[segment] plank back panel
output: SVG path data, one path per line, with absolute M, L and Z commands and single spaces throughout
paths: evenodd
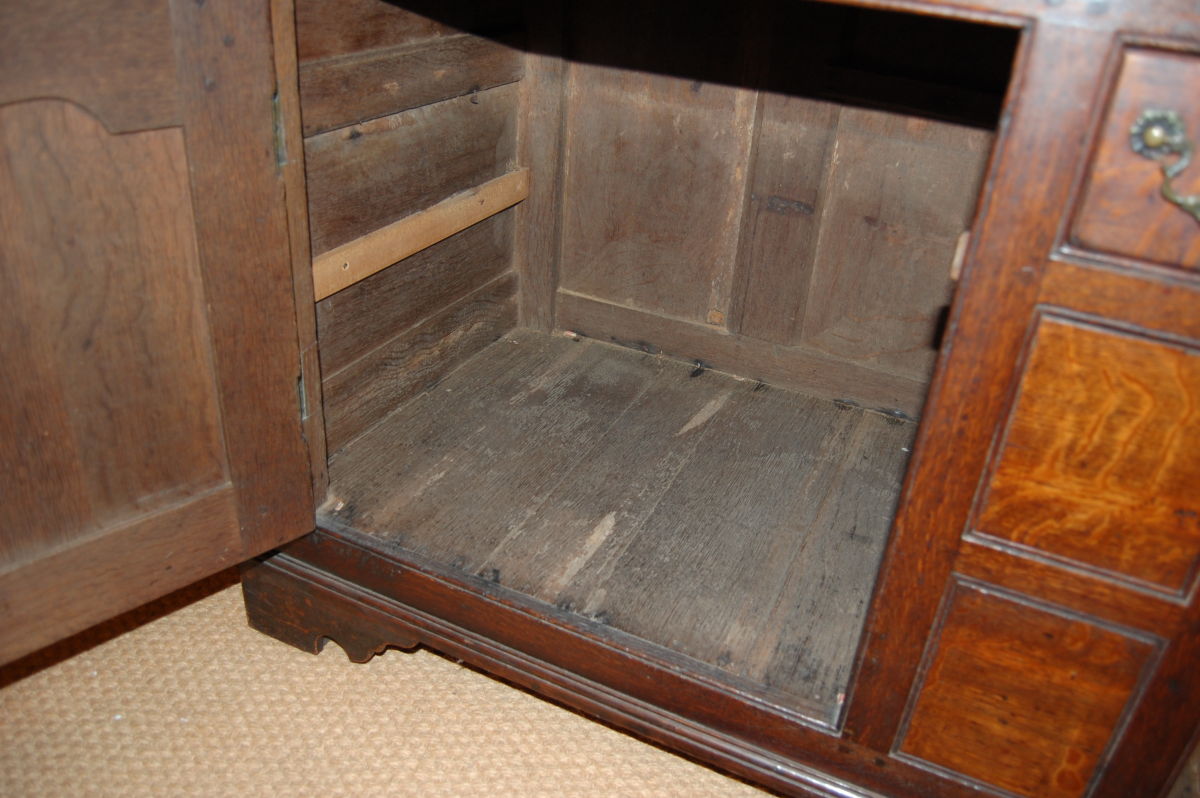
M 1085 794 L 1093 773 L 1102 766 L 1107 748 L 1142 678 L 1157 658 L 1158 643 L 1151 638 L 1009 600 L 980 586 L 954 584 L 944 621 L 899 751 L 961 776 L 1029 798 L 1076 798 Z
M 40 401 L 40 406 L 8 408 L 19 415 L 31 414 L 32 429 L 4 425 L 21 439 L 33 431 L 49 445 L 43 454 L 14 440 L 0 448 L 41 463 L 34 474 L 19 466 L 6 473 L 27 474 L 29 478 L 3 481 L 15 507 L 25 504 L 17 496 L 42 495 L 45 536 L 38 540 L 23 523 L 0 547 L 9 565 L 41 550 L 203 492 L 227 480 L 199 270 L 183 138 L 178 128 L 113 136 L 91 115 L 70 102 L 43 101 L 0 108 L 0 191 L 4 196 L 0 255 L 18 307 L 6 315 L 5 362 L 21 362 L 25 353 L 42 362 L 31 364 L 25 401 Z M 85 503 L 73 512 L 72 485 L 82 486 Z M 40 494 L 47 487 L 67 493 L 59 510 L 59 497 Z M 45 482 L 50 473 L 62 474 L 63 483 Z
M 561 287 L 660 314 L 724 326 L 736 256 L 756 98 L 751 91 L 687 79 L 588 65 L 573 65 L 570 76 L 564 181 Z
M 515 159 L 518 105 L 517 87 L 507 86 L 390 116 L 305 139 L 305 153 L 313 255 L 318 255 L 462 191 L 480 185 L 509 171 Z
M 1041 318 L 1017 399 L 975 528 L 977 533 L 1183 596 L 1189 590 L 1200 556 L 1200 495 L 1195 487 L 1200 461 L 1200 350 L 1146 339 L 1051 317 Z
M 821 222 L 820 247 L 816 256 L 803 326 L 794 331 L 793 342 L 816 348 L 841 358 L 882 368 L 928 382 L 937 353 L 939 318 L 947 310 L 954 289 L 948 272 L 959 234 L 970 226 L 993 136 L 987 131 L 891 113 L 847 108 L 841 112 Z

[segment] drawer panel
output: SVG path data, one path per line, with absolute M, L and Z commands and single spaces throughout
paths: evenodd
M 1101 625 L 995 593 L 983 586 L 961 583 L 953 585 L 936 646 L 932 649 L 925 677 L 898 750 L 902 758 L 919 760 L 946 771 L 1023 796 L 1073 798 L 1084 795 L 1094 772 L 1101 765 L 1132 698 L 1156 659 L 1158 643 L 1151 637 Z
M 972 533 L 1179 597 L 1188 592 L 1200 557 L 1200 494 L 1195 485 L 1200 469 L 1200 350 L 1044 314 L 1037 326 L 1018 393 Z
M 1187 137 L 1194 145 L 1200 132 L 1200 97 L 1194 89 L 1200 84 L 1200 57 L 1132 48 L 1126 52 L 1108 112 L 1099 135 L 1087 185 L 1070 240 L 1077 247 L 1159 264 L 1195 269 L 1200 267 L 1200 222 L 1162 197 L 1163 174 L 1158 162 L 1136 153 L 1131 146 L 1131 128 L 1146 109 L 1175 110 L 1184 122 Z M 1195 162 L 1172 182 L 1177 194 L 1200 195 L 1200 163 Z

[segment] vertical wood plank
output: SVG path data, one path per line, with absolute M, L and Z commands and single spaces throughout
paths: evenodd
M 314 306 L 311 247 L 298 81 L 296 11 L 293 0 L 271 0 L 271 19 L 277 87 L 278 119 L 284 150 L 279 155 L 285 191 L 298 341 L 301 359 L 301 375 L 303 395 L 302 424 L 308 448 L 315 506 L 323 502 L 328 483 L 328 474 L 321 387 L 321 365 L 318 357 L 316 315 Z
M 802 325 L 824 206 L 825 182 L 828 172 L 841 108 L 833 104 L 772 93 L 764 93 L 761 127 L 750 192 L 750 201 L 736 283 L 737 296 L 730 324 L 731 331 L 779 344 L 792 344 L 794 330 Z
M 172 0 L 171 8 L 201 265 L 210 319 L 225 434 L 246 556 L 257 554 L 313 529 L 314 520 L 309 460 L 300 422 L 298 387 L 300 367 L 284 185 L 277 172 L 272 104 L 275 82 L 268 4 L 242 4 L 231 0 Z
M 555 322 L 555 296 L 558 286 L 562 239 L 563 141 L 567 102 L 566 93 L 570 64 L 560 56 L 562 47 L 561 10 L 560 4 L 534 3 L 535 14 L 530 21 L 530 51 L 526 55 L 525 75 L 521 82 L 521 124 L 518 147 L 518 162 L 530 170 L 530 194 L 516 210 L 516 236 L 513 266 L 520 276 L 519 303 L 521 326 L 546 332 L 553 329 Z

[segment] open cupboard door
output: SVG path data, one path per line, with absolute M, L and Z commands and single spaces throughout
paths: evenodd
M 301 429 L 300 366 L 284 186 L 275 141 L 275 80 L 268 4 L 216 0 L 58 1 L 0 6 L 0 412 L 0 493 L 6 512 L 0 535 L 0 663 L 13 659 L 312 530 L 313 514 L 307 449 Z

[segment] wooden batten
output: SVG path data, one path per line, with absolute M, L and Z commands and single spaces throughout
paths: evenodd
M 529 169 L 521 168 L 489 181 L 478 187 L 452 196 L 423 211 L 411 215 L 336 248 L 313 259 L 314 298 L 319 301 L 481 221 L 524 200 L 529 194 Z

